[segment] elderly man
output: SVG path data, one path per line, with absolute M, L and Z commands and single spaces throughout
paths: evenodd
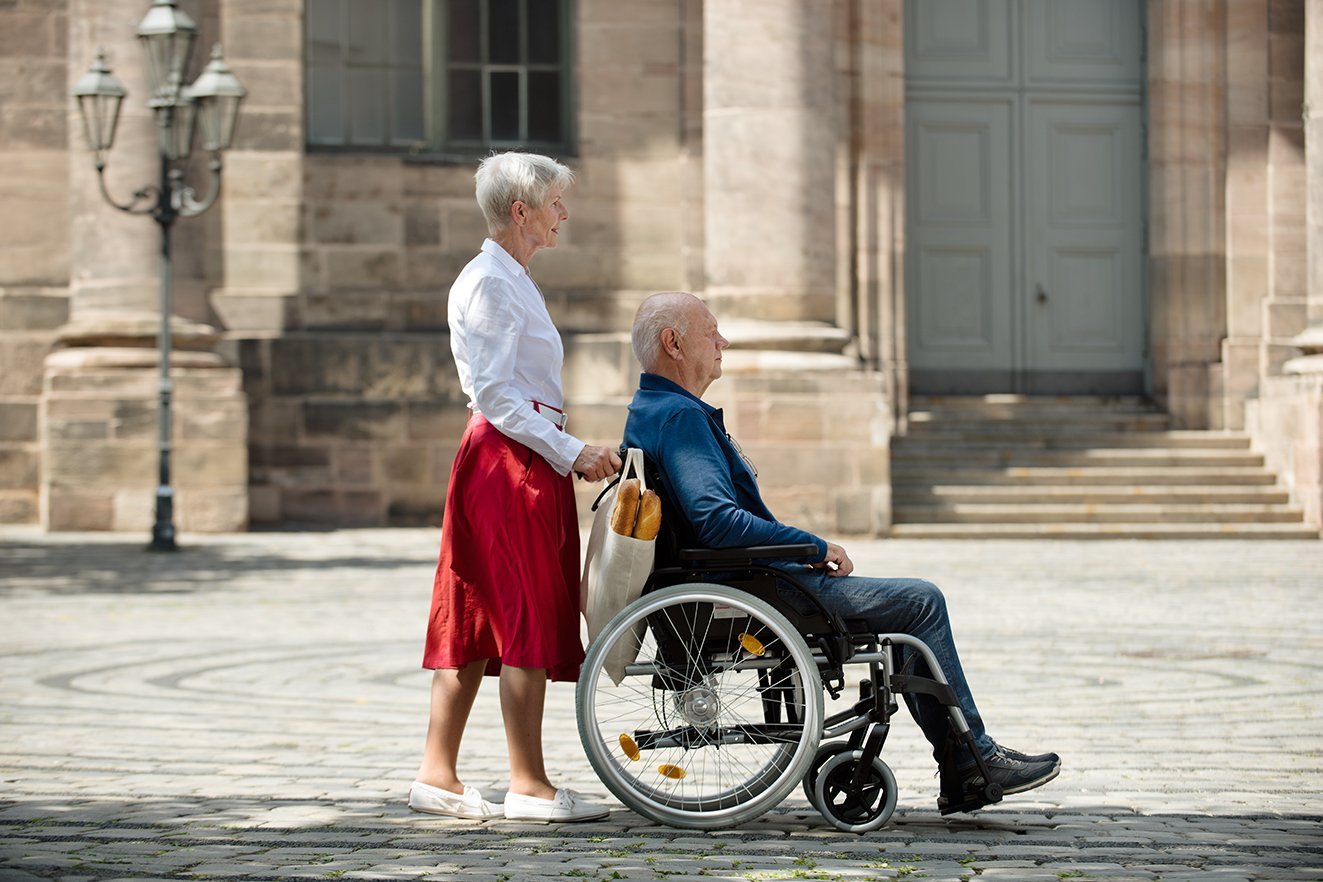
M 761 499 L 754 469 L 724 428 L 722 412 L 700 400 L 712 382 L 721 376 L 722 351 L 729 346 L 712 314 L 698 297 L 681 291 L 654 294 L 640 305 L 632 330 L 633 351 L 644 368 L 625 426 L 625 444 L 641 449 L 656 468 L 663 488 L 686 523 L 673 524 L 683 542 L 711 548 L 813 543 L 821 555 L 814 564 L 777 563 L 818 594 L 824 605 L 841 617 L 864 622 L 876 633 L 907 633 L 924 641 L 935 654 L 956 696 L 992 778 L 1007 795 L 1033 789 L 1057 777 L 1061 762 L 1055 752 L 1031 756 L 998 745 L 987 733 L 968 686 L 955 648 L 944 598 L 937 586 L 919 579 L 857 577 L 843 547 L 776 520 Z M 948 748 L 948 712 L 930 695 L 905 695 L 909 709 L 933 747 L 943 779 L 938 804 L 943 814 L 976 809 L 984 805 L 982 776 L 972 755 Z M 916 674 L 930 675 L 922 661 L 917 660 Z

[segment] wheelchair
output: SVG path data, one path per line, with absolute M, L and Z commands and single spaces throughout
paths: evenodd
M 814 544 L 727 549 L 689 548 L 674 526 L 681 523 L 658 482 L 649 475 L 649 484 L 662 496 L 663 528 L 657 542 L 657 563 L 640 597 L 617 614 L 589 646 L 576 691 L 577 726 L 588 760 L 605 786 L 628 808 L 658 823 L 700 831 L 745 825 L 780 804 L 798 784 L 819 814 L 838 830 L 862 834 L 885 826 L 897 804 L 894 774 L 880 756 L 900 695 L 926 692 L 947 707 L 951 725 L 942 778 L 960 750 L 972 756 L 986 784 L 979 793 L 943 807 L 943 814 L 999 802 L 1002 788 L 992 781 L 956 699 L 928 645 L 906 634 L 873 634 L 837 617 L 791 574 L 767 564 L 773 560 L 811 560 L 818 554 Z M 837 700 L 845 687 L 845 665 L 868 665 L 855 704 L 824 719 L 824 691 Z M 931 677 L 916 676 L 912 671 L 917 658 L 925 659 Z

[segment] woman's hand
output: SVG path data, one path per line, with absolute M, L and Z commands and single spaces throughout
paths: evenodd
M 841 577 L 850 575 L 854 568 L 852 562 L 842 547 L 834 543 L 828 541 L 826 554 L 823 560 L 811 565 L 815 568 L 825 568 L 830 576 Z
M 597 481 L 615 474 L 620 470 L 622 463 L 615 450 L 609 448 L 586 445 L 574 462 L 572 469 L 580 478 L 590 481 Z

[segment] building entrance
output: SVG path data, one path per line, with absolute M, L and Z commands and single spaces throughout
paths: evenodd
M 910 0 L 906 3 L 907 337 L 912 391 L 923 394 L 1014 392 L 1033 394 L 1115 394 L 1143 392 L 1147 351 L 1144 273 L 1142 0 Z

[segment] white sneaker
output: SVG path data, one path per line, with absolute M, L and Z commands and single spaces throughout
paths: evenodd
M 501 805 L 491 803 L 483 799 L 481 793 L 474 787 L 467 785 L 462 795 L 414 780 L 409 790 L 408 807 L 415 811 L 460 818 L 483 820 L 503 817 L 503 809 Z
M 505 818 L 512 820 L 545 821 L 550 822 L 574 822 L 594 820 L 606 817 L 611 810 L 607 807 L 588 802 L 572 790 L 562 788 L 558 790 L 554 799 L 545 799 L 508 792 L 505 796 Z

